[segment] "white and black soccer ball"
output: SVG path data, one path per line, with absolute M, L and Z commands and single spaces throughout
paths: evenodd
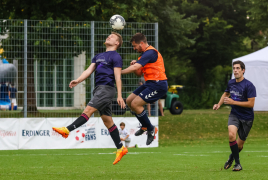
M 112 28 L 113 29 L 118 30 L 122 30 L 126 24 L 125 19 L 120 15 L 113 15 L 110 19 L 110 24 Z
M 85 137 L 86 131 L 84 130 L 77 130 L 75 134 L 75 140 L 80 143 L 83 143 L 85 141 Z

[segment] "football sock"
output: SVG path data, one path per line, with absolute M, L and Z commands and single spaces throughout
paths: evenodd
M 119 132 L 116 125 L 114 124 L 113 126 L 108 129 L 112 139 L 113 139 L 114 142 L 118 150 L 119 149 L 120 149 L 123 145 L 120 139 L 120 137 Z
M 142 120 L 139 116 L 138 118 L 138 116 L 135 112 L 135 115 L 139 121 L 142 126 L 142 127 L 146 127 L 146 125 Z
M 150 121 L 145 110 L 143 110 L 143 111 L 141 114 L 137 114 L 136 116 L 142 125 L 142 127 L 147 127 L 148 132 L 149 131 L 152 131 L 154 127 L 153 126 Z
M 229 159 L 233 159 L 234 158 L 232 154 L 232 152 L 229 157 Z M 240 149 L 239 148 L 239 153 L 242 151 L 243 147 Z
M 230 148 L 232 152 L 232 154 L 235 160 L 236 164 L 240 164 L 239 155 L 239 151 L 238 146 L 236 141 L 232 141 L 234 142 L 229 142 Z
M 80 117 L 75 120 L 71 125 L 67 126 L 67 129 L 70 131 L 72 131 L 77 128 L 84 124 L 88 121 L 89 118 L 84 112 Z

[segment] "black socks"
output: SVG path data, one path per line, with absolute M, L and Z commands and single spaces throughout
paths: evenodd
M 240 164 L 239 155 L 239 149 L 236 141 L 232 141 L 234 142 L 229 142 L 230 148 L 232 152 L 232 156 L 234 157 L 236 164 Z
M 142 127 L 147 127 L 147 129 L 148 131 L 152 131 L 154 127 L 153 126 L 150 121 L 147 115 L 145 110 L 142 110 L 144 111 L 140 114 L 135 114 L 138 119 L 142 125 Z
M 71 125 L 67 126 L 67 129 L 70 131 L 74 131 L 72 130 L 76 129 L 87 122 L 89 118 L 84 112 L 80 117 L 75 120 Z
M 108 129 L 112 139 L 113 139 L 114 142 L 118 150 L 119 149 L 120 149 L 123 145 L 120 139 L 120 137 L 119 132 L 116 125 L 114 124 L 113 126 Z

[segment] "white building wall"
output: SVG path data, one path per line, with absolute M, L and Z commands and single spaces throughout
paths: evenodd
M 87 103 L 86 102 L 86 90 L 85 81 L 84 81 L 78 85 L 74 88 L 74 108 L 79 109 L 83 109 L 85 108 Z M 77 79 L 82 73 L 85 69 L 86 62 L 86 58 L 85 51 L 83 51 L 78 57 L 74 57 L 74 79 Z

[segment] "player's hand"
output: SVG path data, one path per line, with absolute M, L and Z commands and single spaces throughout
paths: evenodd
M 218 104 L 214 104 L 213 109 L 214 110 L 218 110 L 220 107 L 220 105 Z
M 130 64 L 130 65 L 134 65 L 137 61 L 136 60 L 132 60 Z
M 119 139 L 122 141 L 124 141 L 124 139 L 122 138 Z
M 224 100 L 224 104 L 227 104 L 232 105 L 234 101 L 235 100 L 230 99 L 232 98 L 225 97 Z
M 126 107 L 125 103 L 122 97 L 118 97 L 117 99 L 118 105 L 122 108 L 120 109 L 125 109 Z
M 79 84 L 80 83 L 76 80 L 72 80 L 69 85 L 70 88 L 72 88 Z

